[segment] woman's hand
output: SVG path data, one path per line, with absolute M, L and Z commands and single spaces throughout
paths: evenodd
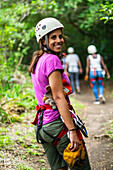
M 66 71 L 65 70 L 65 74 L 69 77 L 69 73 Z
M 107 73 L 107 79 L 110 79 L 110 75 L 111 74 Z
M 83 72 L 81 67 L 79 70 L 80 74 Z
M 76 133 L 76 129 L 75 131 L 70 131 L 69 137 L 70 139 L 71 145 L 70 150 L 73 151 L 78 150 L 80 142 Z

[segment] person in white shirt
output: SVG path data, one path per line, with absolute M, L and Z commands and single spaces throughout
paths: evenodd
M 107 78 L 110 78 L 110 75 L 106 66 L 101 55 L 100 54 L 96 54 L 97 50 L 95 46 L 93 45 L 88 46 L 88 50 L 87 48 L 89 54 L 87 58 L 86 74 L 86 79 L 88 79 L 88 75 L 89 73 L 90 83 L 91 87 L 92 87 L 95 98 L 94 104 L 96 104 L 105 103 L 106 101 L 105 97 L 103 95 L 104 91 L 103 82 L 103 70 L 104 69 L 105 72 L 106 72 L 107 76 Z M 99 96 L 98 94 L 97 84 L 98 84 L 99 92 Z M 102 69 L 102 66 L 103 68 L 103 69 Z
M 71 85 L 73 93 L 74 95 L 76 92 L 77 90 L 77 93 L 80 93 L 80 86 L 79 77 L 79 73 L 82 73 L 82 66 L 78 55 L 74 53 L 74 49 L 73 47 L 69 47 L 67 51 L 68 51 L 68 56 L 67 54 L 66 60 L 65 73 L 70 77 Z M 75 88 L 75 84 L 76 86 L 76 91 Z
M 63 69 L 65 70 L 66 60 L 66 53 L 62 53 L 63 57 L 61 59 Z

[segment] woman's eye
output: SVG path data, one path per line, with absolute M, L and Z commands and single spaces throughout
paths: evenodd
M 55 39 L 56 39 L 56 35 L 55 35 L 50 38 Z
M 59 34 L 59 38 L 62 39 L 63 37 L 62 33 L 60 36 Z
M 54 40 L 58 37 L 55 35 L 54 35 L 50 38 Z M 61 39 L 63 38 L 63 37 L 62 33 L 61 35 L 58 36 L 60 40 Z

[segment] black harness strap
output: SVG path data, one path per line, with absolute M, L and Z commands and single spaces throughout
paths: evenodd
M 43 114 L 44 110 L 42 110 L 40 114 L 39 122 L 38 127 L 36 134 L 36 138 L 38 143 L 39 143 L 38 137 L 39 133 L 39 131 L 42 127 L 43 118 Z

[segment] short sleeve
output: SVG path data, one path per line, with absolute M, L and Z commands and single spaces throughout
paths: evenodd
M 87 58 L 90 60 L 92 56 L 90 55 L 89 54 Z
M 59 71 L 63 72 L 63 68 L 60 60 L 57 56 L 52 54 L 48 54 L 48 56 L 47 56 L 45 61 L 43 65 L 44 74 L 48 77 L 52 72 L 56 70 L 61 70 Z
M 77 55 L 76 54 L 77 58 L 77 62 L 79 60 L 79 56 Z

